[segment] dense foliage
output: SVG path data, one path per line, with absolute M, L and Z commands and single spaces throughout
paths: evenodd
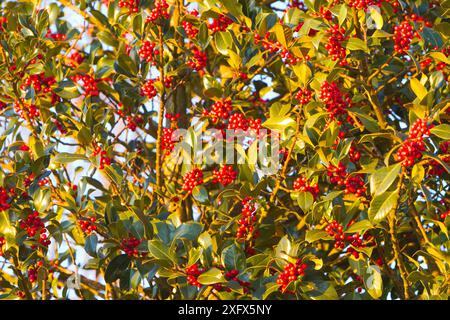
M 393 299 L 447 299 L 450 293 L 449 212 L 450 137 L 449 112 L 450 1 L 360 0 L 309 1 L 235 0 L 61 0 L 57 1 L 1 1 L 0 26 L 0 298 L 7 299 Z M 275 172 L 265 173 L 255 161 L 259 148 L 258 139 L 247 136 L 245 143 L 235 143 L 208 134 L 237 130 L 278 133 L 280 144 Z M 205 160 L 186 162 L 192 148 L 206 152 L 226 141 L 241 157 L 241 163 L 210 163 Z M 177 129 L 187 129 L 187 135 L 174 137 Z M 175 161 L 177 150 L 184 155 L 184 161 Z M 274 140 L 267 140 L 265 147 L 275 149 Z

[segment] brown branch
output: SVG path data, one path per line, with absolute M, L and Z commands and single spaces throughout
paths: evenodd
M 13 255 L 11 263 L 13 264 L 13 268 L 14 272 L 17 276 L 18 277 L 18 281 L 22 284 L 22 288 L 24 291 L 26 299 L 31 300 L 33 300 L 33 296 L 28 286 L 28 282 L 23 275 L 19 267 L 19 262 L 17 257 Z
M 163 126 L 165 107 L 165 85 L 161 85 L 160 100 L 158 119 L 157 138 L 156 161 L 156 182 L 157 192 L 161 192 L 162 186 L 162 181 L 161 177 L 162 169 L 161 171 L 162 163 L 162 138 Z M 163 33 L 161 25 L 158 25 L 158 31 L 160 51 L 160 59 L 159 68 L 160 78 L 163 83 L 164 81 L 164 50 Z
M 270 202 L 273 203 L 275 199 L 277 193 L 280 188 L 281 184 L 281 181 L 285 179 L 285 176 L 290 158 L 294 148 L 297 142 L 299 130 L 300 130 L 300 115 L 298 112 L 297 116 L 296 127 L 296 131 L 293 137 L 293 141 L 291 147 L 289 148 L 287 156 L 284 164 L 283 165 L 282 170 L 277 180 L 274 188 L 270 197 Z
M 400 276 L 402 280 L 403 286 L 403 299 L 410 299 L 409 288 L 409 284 L 407 278 L 407 271 L 403 262 L 401 255 L 401 251 L 397 237 L 395 228 L 396 224 L 396 213 L 399 206 L 399 198 L 396 205 L 393 209 L 388 216 L 389 229 L 389 233 L 391 240 L 394 257 L 399 270 Z M 403 169 L 400 178 L 396 192 L 400 195 L 403 184 L 405 173 L 405 169 Z

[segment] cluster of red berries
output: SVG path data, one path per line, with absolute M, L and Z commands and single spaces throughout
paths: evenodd
M 25 103 L 24 99 L 22 99 L 22 102 L 15 101 L 14 108 L 15 111 L 19 116 L 20 117 L 25 120 L 28 118 L 31 120 L 40 116 L 40 112 L 36 105 L 31 103 Z
M 306 178 L 301 176 L 296 179 L 293 184 L 294 190 L 302 192 L 310 192 L 313 196 L 316 200 L 320 191 L 317 183 L 313 184 L 314 183 L 309 183 Z
M 203 273 L 206 271 L 202 268 L 200 268 L 199 269 L 198 264 L 194 264 L 189 267 L 186 268 L 187 280 L 187 281 L 190 285 L 195 286 L 199 288 L 203 287 L 201 286 L 203 285 L 198 282 L 198 277 Z
M 208 24 L 208 29 L 212 31 L 214 33 L 226 30 L 230 24 L 234 23 L 233 22 L 230 18 L 223 14 L 220 14 L 218 18 L 212 19 L 213 20 L 209 23 Z
M 189 172 L 184 175 L 183 179 L 184 183 L 183 182 L 182 190 L 187 191 L 189 195 L 190 194 L 192 193 L 193 189 L 197 186 L 202 184 L 203 182 L 203 173 L 201 169 L 197 168 L 195 168 Z
M 31 59 L 26 65 L 25 63 L 24 69 L 25 69 L 30 65 L 36 64 L 39 61 L 37 60 L 42 60 L 44 58 L 43 54 L 39 53 L 36 57 Z M 16 69 L 16 65 L 12 65 L 11 68 L 12 66 L 14 70 Z M 23 75 L 24 74 L 20 75 L 23 76 Z
M 348 236 L 347 237 L 347 241 L 348 241 L 350 245 L 347 249 L 346 252 L 352 255 L 353 255 L 354 258 L 358 259 L 360 255 L 360 253 L 354 248 L 363 248 L 373 246 L 375 246 L 374 238 L 369 233 L 365 233 L 362 237 L 359 233 L 355 233 L 355 234 Z
M 81 229 L 86 235 L 90 235 L 92 232 L 97 230 L 97 228 L 95 224 L 96 220 L 96 218 L 95 217 L 91 217 L 86 220 L 79 220 L 78 223 Z
M 364 175 L 360 174 L 349 176 L 346 169 L 345 165 L 340 161 L 337 166 L 330 164 L 327 168 L 327 174 L 330 178 L 330 183 L 340 186 L 345 186 L 345 192 L 346 194 L 350 193 L 354 194 L 359 197 L 365 194 L 366 188 L 364 185 Z
M 319 12 L 320 16 L 324 19 L 330 21 L 331 21 L 333 17 L 332 13 L 327 7 L 321 6 L 320 5 Z
M 199 15 L 199 13 L 197 9 L 193 9 L 187 12 L 190 16 L 191 15 L 195 17 L 198 17 Z
M 96 79 L 89 75 L 85 74 L 86 75 L 78 74 L 76 75 L 71 77 L 71 80 L 76 83 L 80 83 L 84 91 L 84 95 L 87 96 L 98 96 L 99 94 L 98 87 L 97 89 L 97 84 L 100 80 L 101 79 Z
M 242 130 L 246 131 L 248 128 L 248 122 L 244 114 L 240 113 L 233 113 L 229 118 L 228 125 L 228 129 L 233 130 Z
M 275 53 L 282 49 L 281 43 L 272 41 L 269 38 L 271 33 L 267 32 L 266 33 L 263 40 L 259 34 L 255 34 L 254 38 L 255 36 L 254 43 L 257 44 L 262 44 L 263 48 L 271 53 Z
M 48 93 L 52 91 L 51 86 L 55 84 L 56 82 L 55 78 L 53 76 L 45 77 L 45 75 L 42 71 L 42 73 L 30 75 L 29 77 L 25 79 L 20 87 L 23 90 L 27 89 L 26 88 L 31 86 L 37 93 L 41 92 L 44 93 Z
M 207 116 L 215 123 L 219 121 L 219 119 L 228 119 L 232 110 L 233 110 L 231 99 L 222 99 L 217 101 L 211 106 L 211 110 L 209 112 L 208 110 L 204 110 L 202 114 L 203 116 Z
M 185 270 L 187 277 L 187 282 L 191 285 L 200 288 L 202 287 L 202 284 L 198 282 L 198 277 L 205 272 L 205 268 L 200 268 L 197 263 L 186 268 Z M 239 285 L 243 287 L 244 294 L 249 291 L 250 283 L 242 280 L 238 278 L 239 271 L 235 269 L 225 272 L 224 277 L 229 281 L 236 281 Z M 211 287 L 217 291 L 224 291 L 231 292 L 231 289 L 221 284 L 213 284 Z M 217 266 L 218 269 L 223 270 L 223 266 Z
M 358 175 L 348 176 L 345 180 L 345 191 L 343 191 L 347 194 L 351 193 L 356 195 L 358 198 L 366 193 L 366 188 L 364 185 L 364 175 L 360 174 L 356 174 Z
M 31 283 L 35 283 L 37 281 L 38 273 L 38 268 L 37 268 L 33 266 L 28 269 L 28 279 L 30 282 Z
M 175 146 L 176 141 L 172 138 L 174 138 L 174 133 L 175 129 L 171 128 L 163 128 L 163 133 L 161 141 L 161 147 L 164 152 L 164 156 L 169 156 L 170 154 L 173 150 Z
M 349 158 L 351 162 L 356 163 L 360 160 L 361 156 L 361 154 L 359 150 L 354 146 L 352 145 L 349 150 Z
M 347 176 L 347 173 L 345 165 L 341 162 L 339 162 L 337 166 L 332 165 L 334 164 L 330 164 L 327 168 L 327 174 L 330 178 L 331 183 L 336 185 L 341 186 L 345 184 L 345 180 Z
M 338 25 L 335 25 L 326 30 L 329 36 L 327 43 L 325 45 L 326 50 L 327 48 L 328 53 L 333 61 L 339 60 L 339 65 L 344 66 L 348 64 L 346 58 L 346 48 L 342 46 L 342 42 L 348 39 L 345 35 L 346 30 Z
M 430 126 L 428 126 L 427 121 L 426 119 L 417 119 L 413 124 L 410 129 L 409 132 L 409 139 L 422 139 L 426 136 L 430 136 Z
M 394 49 L 397 53 L 401 54 L 404 53 L 409 50 L 412 39 L 418 35 L 413 29 L 413 27 L 409 21 L 405 19 L 405 20 L 400 23 L 400 25 L 395 26 L 394 29 Z
M 194 26 L 191 22 L 187 21 L 183 21 L 182 24 L 183 29 L 184 29 L 186 34 L 189 38 L 194 39 L 197 37 L 199 31 L 198 28 L 194 27 Z
M 255 34 L 254 39 L 255 45 L 262 44 L 263 48 L 269 52 L 274 54 L 279 53 L 284 63 L 288 65 L 294 65 L 302 61 L 302 57 L 297 57 L 294 55 L 278 41 L 272 41 L 270 38 L 270 32 L 266 32 L 263 40 L 259 34 Z M 307 57 L 304 58 L 307 59 Z
M 111 163 L 111 158 L 108 157 L 106 151 L 104 150 L 98 145 L 94 143 L 93 145 L 94 149 L 92 156 L 95 156 L 100 155 L 100 162 L 99 169 L 104 169 L 105 164 L 106 165 L 110 165 Z
M 130 237 L 121 240 L 121 250 L 125 252 L 129 257 L 133 257 L 137 258 L 146 255 L 146 253 L 142 253 L 137 250 L 136 248 L 141 244 L 142 240 L 140 240 L 134 237 Z
M 162 81 L 163 84 L 166 88 L 170 88 L 172 85 L 173 81 L 173 77 L 172 76 L 168 76 L 163 78 L 165 79 Z M 160 80 L 159 77 L 157 78 L 158 82 Z
M 158 49 L 155 49 L 156 45 L 156 44 L 150 41 L 144 41 L 142 45 L 138 51 L 139 56 L 146 61 L 151 64 L 156 65 L 155 57 L 159 55 L 160 53 Z
M 128 8 L 130 13 L 137 13 L 139 9 L 139 0 L 119 0 L 118 4 L 119 8 Z
M 299 280 L 299 278 L 303 277 L 307 268 L 307 264 L 303 263 L 301 258 L 296 260 L 295 264 L 291 263 L 286 264 L 283 271 L 278 276 L 276 282 L 280 286 L 279 290 L 283 293 L 293 293 L 290 291 L 286 290 L 290 283 Z
M 136 131 L 136 130 L 139 126 L 143 124 L 144 120 L 142 116 L 138 114 L 139 115 L 133 116 L 129 115 L 125 117 L 125 121 L 127 128 L 128 128 L 132 131 Z
M 206 53 L 200 50 L 200 48 L 193 46 L 191 50 L 193 56 L 187 63 L 187 65 L 193 69 L 198 72 L 203 71 L 207 64 L 207 57 Z
M 37 233 L 40 233 L 43 229 L 43 232 L 46 232 L 44 224 L 40 218 L 39 215 L 38 211 L 34 211 L 33 213 L 28 216 L 25 220 L 21 220 L 19 224 L 21 229 L 25 230 L 30 237 L 34 237 Z
M 150 99 L 154 98 L 157 94 L 157 91 L 155 87 L 154 86 L 154 80 L 152 79 L 148 79 L 141 87 L 140 94 L 141 96 L 145 96 L 149 99 Z
M 432 58 L 428 58 L 424 59 L 424 60 L 420 62 L 420 65 L 421 69 L 425 69 L 427 67 L 432 64 L 433 60 Z
M 48 235 L 46 234 L 47 230 L 37 211 L 32 212 L 27 218 L 19 221 L 19 227 L 27 232 L 29 237 L 33 237 L 37 234 L 39 234 L 39 243 L 46 247 L 50 244 L 50 240 L 48 239 Z
M 417 119 L 413 124 L 410 129 L 408 138 L 406 139 L 400 147 L 397 152 L 397 159 L 402 162 L 402 166 L 406 167 L 410 167 L 414 164 L 416 159 L 420 159 L 425 149 L 424 137 L 430 135 L 429 127 L 425 119 Z
M 244 114 L 240 113 L 234 113 L 229 117 L 227 129 L 232 130 L 244 130 L 242 131 L 252 130 L 258 133 L 262 126 L 261 125 L 261 119 L 253 119 L 252 117 L 246 118 Z
M 409 19 L 414 22 L 421 23 L 421 24 L 418 29 L 419 33 L 423 31 L 423 26 L 428 27 L 432 27 L 432 23 L 429 21 L 425 20 L 423 16 L 420 16 L 413 13 L 414 14 L 409 15 L 409 16 L 407 15 L 404 17 L 406 21 L 407 20 Z M 419 36 L 416 32 L 415 36 L 419 37 Z
M 445 62 L 439 62 L 438 64 L 437 62 L 436 69 L 436 70 L 441 71 L 445 69 L 447 65 L 446 64 Z
M 402 166 L 406 167 L 410 167 L 414 165 L 416 159 L 421 159 L 422 155 L 426 148 L 424 142 L 421 140 L 411 140 L 407 139 L 401 146 L 397 151 L 397 155 L 398 161 L 402 161 Z
M 155 6 L 151 11 L 149 16 L 146 18 L 145 22 L 148 23 L 153 23 L 157 20 L 161 18 L 162 19 L 169 19 L 169 15 L 168 10 L 169 6 L 167 2 L 164 0 L 155 0 L 154 4 Z
M 429 166 L 430 164 L 429 175 L 437 176 L 440 176 L 446 172 L 445 168 L 443 167 L 441 163 L 433 159 L 433 160 L 430 161 Z M 440 143 L 439 148 L 443 155 L 448 154 L 448 153 L 450 146 L 450 141 L 445 141 L 445 142 Z M 446 155 L 441 158 L 441 160 L 449 165 L 450 165 L 450 155 Z
M 230 184 L 235 180 L 237 176 L 237 172 L 235 171 L 231 165 L 224 165 L 219 169 L 214 169 L 213 172 L 213 178 L 212 182 L 215 183 L 220 183 L 224 186 L 226 186 Z
M 48 184 L 51 181 L 47 178 L 41 178 L 43 179 L 39 179 L 38 182 L 38 186 L 42 187 Z
M 443 220 L 445 220 L 447 216 L 450 216 L 450 210 L 447 210 L 447 211 L 440 214 L 440 218 Z
M 166 113 L 165 116 L 165 118 L 169 120 L 171 122 L 176 122 L 180 117 L 181 116 L 180 113 L 176 113 L 174 114 L 170 113 Z
M 333 237 L 335 241 L 334 246 L 337 249 L 343 249 L 348 246 L 346 252 L 352 255 L 358 260 L 360 253 L 354 248 L 362 248 L 374 245 L 373 237 L 366 233 L 362 238 L 358 233 L 346 236 L 344 236 L 344 227 L 335 220 L 326 226 L 324 230 L 329 235 Z
M 367 9 L 367 7 L 374 4 L 374 1 L 372 0 L 349 0 L 348 3 L 349 6 L 360 10 L 363 9 Z
M 76 51 L 75 51 L 71 53 L 66 60 L 67 67 L 68 66 L 72 68 L 76 68 L 79 65 L 84 61 L 84 57 L 83 56 L 80 52 Z
M 1 236 L 3 237 L 0 237 L 0 257 L 4 255 L 3 248 L 4 245 L 6 245 L 6 241 L 5 237 Z
M 296 93 L 295 98 L 299 101 L 300 105 L 304 105 L 308 104 L 311 100 L 312 96 L 312 91 L 306 88 L 302 89 L 301 89 Z
M 7 210 L 10 208 L 9 199 L 10 201 L 10 196 L 6 188 L 2 187 L 0 187 L 0 212 Z
M 343 230 L 343 226 L 340 224 L 335 220 L 328 224 L 324 229 L 327 234 L 335 238 L 335 242 L 334 246 L 337 250 L 339 248 L 343 249 L 345 247 L 345 243 L 343 241 L 345 240 L 345 236 Z
M 332 120 L 337 118 L 340 115 L 347 115 L 347 109 L 350 105 L 351 101 L 348 95 L 343 94 L 340 90 L 336 82 L 330 83 L 326 81 L 322 83 L 319 95 L 319 98 L 326 106 L 327 111 L 330 113 L 330 117 Z
M 252 197 L 246 197 L 242 202 L 243 207 L 241 211 L 242 218 L 238 220 L 238 228 L 236 234 L 236 239 L 243 239 L 249 241 L 249 245 L 245 247 L 247 254 L 251 255 L 255 253 L 253 246 L 255 241 L 259 236 L 260 234 L 258 230 L 255 230 L 255 225 L 257 221 L 257 217 L 256 215 L 257 211 L 257 207 Z
M 46 37 L 52 39 L 56 41 L 62 41 L 66 40 L 66 35 L 61 33 L 52 33 L 50 29 L 48 29 L 46 35 Z

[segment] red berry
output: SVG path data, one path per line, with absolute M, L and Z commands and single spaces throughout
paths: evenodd
M 10 198 L 10 196 L 8 192 L 4 187 L 0 187 L 0 212 L 7 210 L 10 208 L 10 202 L 9 204 Z
M 186 34 L 189 38 L 194 39 L 196 38 L 199 31 L 196 27 L 194 27 L 192 23 L 187 21 L 183 21 L 182 24 L 184 31 L 185 29 Z
M 225 31 L 228 27 L 229 25 L 233 23 L 233 20 L 222 14 L 220 14 L 218 18 L 212 20 L 208 25 L 208 29 L 209 29 L 214 33 L 221 31 Z
M 121 244 L 121 249 L 130 257 L 138 258 L 139 257 L 145 257 L 146 253 L 139 252 L 136 248 L 140 245 L 143 240 L 140 240 L 134 237 L 130 237 L 128 238 L 122 239 Z
M 425 119 L 418 119 L 413 124 L 410 129 L 408 138 L 405 140 L 398 150 L 396 154 L 398 161 L 402 162 L 402 166 L 406 167 L 410 167 L 414 165 L 415 161 L 421 158 L 422 154 L 425 150 L 425 145 L 423 139 L 430 134 L 429 128 Z
M 317 183 L 313 184 L 309 183 L 305 177 L 298 177 L 294 182 L 293 186 L 294 190 L 304 192 L 309 192 L 313 195 L 314 199 L 316 199 L 319 193 L 319 188 Z
M 237 172 L 235 171 L 234 170 L 232 166 L 228 165 L 223 165 L 220 170 L 216 169 L 213 170 L 213 177 L 214 177 L 212 181 L 214 183 L 220 183 L 224 186 L 226 186 L 230 184 L 235 180 L 237 176 Z
M 349 38 L 345 36 L 345 29 L 336 24 L 328 29 L 327 30 L 329 37 L 327 42 L 324 47 L 327 49 L 328 53 L 333 61 L 339 60 L 341 65 L 347 65 L 346 56 L 346 48 L 341 43 Z
M 276 282 L 280 286 L 279 290 L 283 293 L 294 293 L 286 290 L 291 282 L 299 280 L 305 273 L 306 268 L 307 270 L 307 265 L 304 263 L 302 263 L 302 259 L 297 259 L 295 264 L 291 263 L 286 264 L 283 271 L 278 276 Z
M 192 50 L 193 57 L 187 62 L 188 66 L 198 72 L 203 71 L 207 64 L 207 57 L 206 53 L 202 51 L 198 48 L 194 46 Z
M 150 15 L 146 18 L 145 23 L 154 23 L 159 19 L 169 19 L 169 14 L 168 10 L 169 6 L 167 2 L 164 0 L 155 0 L 154 3 L 154 8 L 150 11 Z
M 80 83 L 84 91 L 84 95 L 87 96 L 98 96 L 99 94 L 98 88 L 97 87 L 97 83 L 101 80 L 97 79 L 94 79 L 92 76 L 88 75 L 76 75 L 72 77 L 71 76 L 72 81 L 76 83 Z
M 341 115 L 347 115 L 347 108 L 351 106 L 351 101 L 349 97 L 341 92 L 339 88 L 335 82 L 328 83 L 330 82 L 326 81 L 322 83 L 319 95 L 319 98 L 326 106 L 327 111 L 330 113 L 330 117 L 332 120 L 336 118 Z
M 410 44 L 413 38 L 417 36 L 413 30 L 413 28 L 409 21 L 405 19 L 405 20 L 400 23 L 400 25 L 395 26 L 394 29 L 394 49 L 397 53 L 402 54 L 409 50 L 410 48 Z
M 188 192 L 188 194 L 191 194 L 193 190 L 196 186 L 201 185 L 203 182 L 203 173 L 201 169 L 197 168 L 196 168 L 191 171 L 185 174 L 183 178 L 184 183 L 183 184 L 182 188 L 183 190 Z
M 307 104 L 311 101 L 312 93 L 309 89 L 305 88 L 306 89 L 300 89 L 295 96 L 295 97 L 299 102 L 301 105 L 305 105 Z
M 141 90 L 140 95 L 143 96 L 148 97 L 146 98 L 151 99 L 153 98 L 157 95 L 157 91 L 154 86 L 154 81 L 155 80 L 149 79 L 141 86 Z
M 139 8 L 139 0 L 119 0 L 118 4 L 119 8 L 128 8 L 130 13 L 137 13 Z
M 139 56 L 146 61 L 154 65 L 156 64 L 156 60 L 155 59 L 158 54 L 159 56 L 159 50 L 155 50 L 156 44 L 150 41 L 144 41 L 142 45 L 138 51 Z

